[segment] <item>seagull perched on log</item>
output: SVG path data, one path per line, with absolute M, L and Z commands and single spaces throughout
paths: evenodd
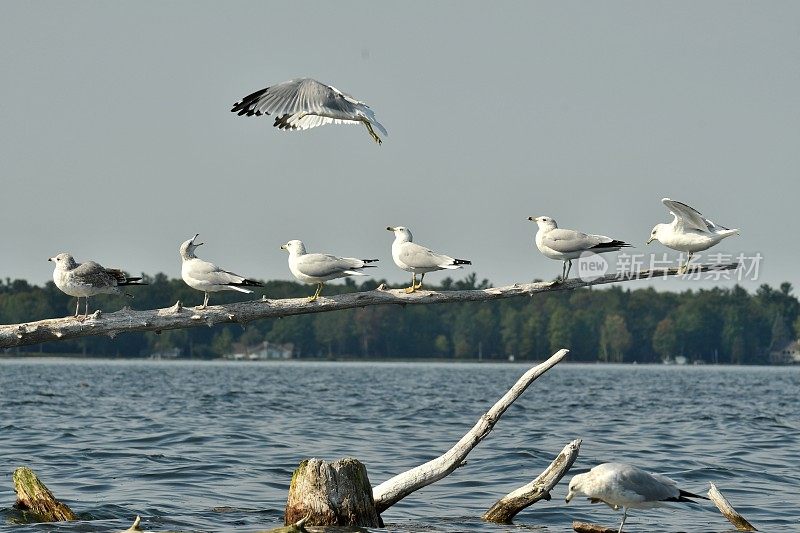
M 582 474 L 575 475 L 570 481 L 566 500 L 567 504 L 578 494 L 586 495 L 592 503 L 602 502 L 616 510 L 623 507 L 623 517 L 617 533 L 622 532 L 629 508 L 649 508 L 660 507 L 672 502 L 686 502 L 697 503 L 690 498 L 710 499 L 679 489 L 676 482 L 668 477 L 657 473 L 650 473 L 631 465 L 620 463 L 603 463 Z
M 458 269 L 472 264 L 470 260 L 456 259 L 446 255 L 440 254 L 413 242 L 413 236 L 408 228 L 401 226 L 387 227 L 386 229 L 394 233 L 395 239 L 392 245 L 392 256 L 395 263 L 399 268 L 412 273 L 412 281 L 411 286 L 405 289 L 405 293 L 412 293 L 422 288 L 423 281 L 425 273 L 445 269 Z M 421 274 L 419 284 L 415 283 L 417 273 Z
M 78 264 L 70 253 L 61 253 L 47 260 L 55 263 L 53 278 L 55 284 L 63 293 L 77 298 L 75 317 L 79 316 L 80 297 L 85 298 L 85 311 L 84 318 L 88 316 L 88 297 L 100 294 L 121 294 L 133 298 L 130 294 L 124 292 L 121 287 L 131 285 L 147 285 L 141 281 L 142 277 L 128 277 L 122 270 L 111 268 L 106 268 L 93 261 Z
M 647 244 L 656 239 L 666 246 L 677 251 L 687 252 L 687 260 L 684 266 L 679 265 L 678 273 L 688 271 L 689 263 L 694 253 L 708 249 L 727 237 L 739 233 L 739 229 L 732 229 L 716 224 L 688 205 L 668 198 L 662 198 L 662 202 L 674 217 L 673 221 L 669 224 L 661 223 L 654 226 Z
M 539 227 L 535 237 L 536 246 L 542 254 L 551 259 L 563 261 L 561 281 L 567 279 L 572 265 L 572 260 L 578 258 L 585 253 L 600 253 L 618 251 L 622 248 L 632 246 L 626 242 L 601 235 L 586 234 L 575 230 L 559 228 L 555 220 L 549 216 L 528 217 L 528 220 L 536 222 Z
M 388 136 L 387 130 L 375 119 L 374 112 L 363 102 L 357 100 L 332 86 L 327 85 L 310 78 L 299 78 L 286 81 L 257 91 L 243 98 L 234 104 L 231 110 L 241 116 L 260 116 L 264 114 L 275 115 L 274 126 L 284 130 L 304 130 L 327 124 L 363 124 L 375 142 L 381 145 L 382 139 L 374 132 L 376 127 L 384 136 Z
M 364 259 L 340 257 L 328 254 L 316 253 L 307 253 L 303 242 L 299 240 L 291 240 L 280 247 L 289 252 L 288 262 L 290 271 L 297 280 L 303 283 L 317 285 L 315 294 L 309 298 L 309 302 L 315 301 L 320 295 L 325 281 L 351 276 L 367 276 L 361 271 L 366 268 L 373 268 L 377 265 L 368 264 L 379 261 L 376 259 Z
M 244 287 L 263 287 L 262 283 L 252 280 L 231 272 L 223 270 L 213 263 L 197 258 L 195 254 L 195 249 L 203 244 L 195 242 L 199 234 L 195 234 L 192 238 L 182 243 L 179 250 L 182 261 L 181 273 L 183 281 L 192 288 L 204 292 L 204 302 L 198 309 L 206 309 L 209 301 L 209 292 L 215 292 L 231 290 L 250 294 L 254 291 Z

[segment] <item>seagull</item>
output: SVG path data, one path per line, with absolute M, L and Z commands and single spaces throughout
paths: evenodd
M 299 78 L 286 81 L 254 92 L 234 104 L 231 110 L 241 116 L 259 116 L 265 114 L 275 114 L 274 126 L 284 130 L 304 130 L 327 124 L 363 124 L 375 142 L 380 145 L 382 141 L 372 128 L 377 128 L 384 136 L 388 136 L 387 130 L 375 119 L 374 112 L 363 102 L 357 100 L 333 87 L 310 78 Z
M 60 253 L 47 260 L 55 263 L 53 278 L 55 284 L 63 293 L 77 298 L 75 317 L 79 317 L 80 298 L 85 297 L 85 312 L 84 317 L 88 316 L 88 297 L 100 294 L 122 294 L 133 299 L 133 296 L 124 292 L 120 287 L 131 285 L 147 285 L 141 281 L 142 277 L 129 277 L 120 269 L 106 268 L 93 261 L 78 264 L 70 253 Z
M 634 466 L 621 463 L 603 463 L 593 468 L 587 473 L 575 475 L 570 481 L 565 503 L 569 503 L 578 494 L 586 495 L 592 503 L 602 502 L 616 510 L 623 507 L 623 518 L 617 533 L 621 533 L 629 508 L 647 508 L 660 507 L 670 502 L 696 502 L 690 498 L 710 499 L 679 489 L 675 481 L 663 475 L 655 473 L 648 473 Z
M 565 280 L 568 276 L 572 265 L 572 260 L 579 257 L 586 252 L 599 253 L 618 251 L 622 248 L 632 246 L 623 241 L 600 235 L 587 234 L 573 230 L 558 228 L 556 221 L 552 218 L 547 216 L 540 216 L 536 217 L 528 217 L 528 220 L 536 222 L 538 226 L 538 230 L 535 239 L 536 246 L 542 254 L 551 259 L 563 261 L 561 281 Z
M 413 242 L 413 236 L 408 228 L 402 226 L 390 227 L 386 230 L 394 232 L 395 239 L 392 245 L 392 256 L 395 263 L 399 268 L 412 273 L 412 285 L 404 289 L 406 293 L 412 293 L 422 288 L 423 281 L 425 273 L 445 269 L 458 269 L 472 264 L 470 260 L 455 259 L 446 255 L 440 254 Z M 416 273 L 422 274 L 418 285 L 416 282 Z
M 290 240 L 280 248 L 289 252 L 288 262 L 290 271 L 298 281 L 309 284 L 318 284 L 315 294 L 309 298 L 308 302 L 313 302 L 320 296 L 324 282 L 334 279 L 350 276 L 366 276 L 360 271 L 366 268 L 373 268 L 377 265 L 367 264 L 379 261 L 375 259 L 344 258 L 328 254 L 314 253 L 307 253 L 303 242 L 299 240 Z
M 673 221 L 668 224 L 660 223 L 653 227 L 647 245 L 655 239 L 671 249 L 688 253 L 687 260 L 684 266 L 679 265 L 678 273 L 688 271 L 689 263 L 694 253 L 708 249 L 727 237 L 739 233 L 739 229 L 732 229 L 716 224 L 691 207 L 681 202 L 663 198 L 662 202 L 669 210 L 674 217 Z
M 228 271 L 223 270 L 213 263 L 197 258 L 194 252 L 197 247 L 203 244 L 194 242 L 200 234 L 195 234 L 192 238 L 182 243 L 179 250 L 182 261 L 182 268 L 181 273 L 183 281 L 192 288 L 204 292 L 204 303 L 197 309 L 206 309 L 209 301 L 209 292 L 232 290 L 250 294 L 254 291 L 243 287 L 263 287 L 262 283 L 241 276 Z

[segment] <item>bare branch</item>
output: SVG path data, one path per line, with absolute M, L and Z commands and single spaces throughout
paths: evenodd
M 721 493 L 713 483 L 710 483 L 710 489 L 708 493 L 709 498 L 713 501 L 723 515 L 740 531 L 757 531 L 757 529 L 735 510 L 725 497 Z
M 537 282 L 474 290 L 446 291 L 423 291 L 407 294 L 402 290 L 388 289 L 382 286 L 375 290 L 320 298 L 314 302 L 308 302 L 306 298 L 274 300 L 265 299 L 209 307 L 203 310 L 183 307 L 180 302 L 168 308 L 138 311 L 127 308 L 108 314 L 97 312 L 82 320 L 71 317 L 0 326 L 0 349 L 91 336 L 107 335 L 113 338 L 119 333 L 141 331 L 160 331 L 230 323 L 246 323 L 256 320 L 388 304 L 403 305 L 432 304 L 482 301 L 527 296 L 550 291 L 569 290 L 603 284 L 678 275 L 676 269 L 653 269 L 636 273 L 610 274 L 588 281 L 570 278 L 564 282 Z M 737 268 L 737 264 L 697 266 L 689 275 L 714 270 L 731 270 Z
M 561 349 L 546 361 L 527 371 L 493 407 L 478 420 L 474 427 L 449 450 L 439 457 L 403 473 L 397 475 L 373 488 L 373 496 L 376 508 L 379 514 L 386 510 L 406 496 L 423 487 L 433 483 L 445 477 L 461 465 L 468 453 L 489 434 L 498 420 L 508 408 L 527 388 L 536 379 L 563 359 L 569 350 Z
M 560 453 L 538 477 L 529 483 L 511 492 L 496 502 L 483 516 L 484 520 L 499 523 L 509 524 L 520 511 L 542 499 L 550 500 L 550 492 L 571 467 L 578 455 L 582 439 L 576 439 L 566 445 Z

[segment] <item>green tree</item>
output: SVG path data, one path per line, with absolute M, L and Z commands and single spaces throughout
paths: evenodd
M 623 362 L 627 351 L 631 345 L 631 336 L 624 319 L 620 314 L 611 314 L 606 317 L 601 329 L 600 342 L 600 351 L 601 359 L 608 362 Z
M 665 318 L 658 323 L 653 334 L 652 341 L 652 345 L 655 352 L 660 356 L 661 360 L 667 360 L 676 354 L 679 346 L 676 329 L 673 320 L 669 318 Z

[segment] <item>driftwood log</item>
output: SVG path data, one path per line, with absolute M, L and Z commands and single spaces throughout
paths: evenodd
M 707 492 L 709 497 L 725 517 L 735 526 L 738 531 L 758 531 L 755 527 L 734 509 L 727 499 L 725 498 L 713 483 L 710 483 L 710 490 Z
M 566 445 L 560 453 L 540 475 L 529 483 L 513 491 L 496 502 L 482 517 L 485 520 L 497 523 L 510 524 L 515 516 L 524 509 L 542 499 L 551 500 L 550 492 L 553 488 L 570 469 L 577 457 L 580 449 L 581 439 L 576 439 Z
M 65 504 L 56 499 L 48 488 L 42 483 L 31 469 L 26 467 L 19 467 L 12 473 L 12 480 L 16 494 L 16 502 L 13 506 L 21 511 L 28 521 L 35 522 L 54 522 L 78 520 L 77 515 Z
M 313 303 L 304 298 L 270 300 L 265 297 L 260 300 L 208 307 L 207 309 L 186 308 L 179 302 L 168 308 L 138 311 L 127 308 L 108 314 L 97 311 L 85 318 L 66 317 L 11 325 L 0 325 L 0 349 L 91 336 L 106 335 L 113 337 L 124 332 L 169 330 L 232 323 L 244 324 L 256 320 L 387 304 L 408 305 L 483 301 L 532 295 L 552 291 L 569 290 L 603 284 L 678 275 L 677 268 L 645 270 L 633 273 L 605 275 L 589 281 L 570 279 L 563 282 L 538 282 L 483 289 L 438 292 L 423 290 L 410 294 L 398 289 L 389 289 L 382 286 L 375 290 L 320 298 Z M 736 269 L 738 264 L 699 265 L 689 274 Z
M 595 524 L 578 521 L 573 521 L 572 526 L 574 531 L 578 533 L 618 533 L 618 529 L 614 529 L 599 525 Z
M 445 477 L 463 464 L 466 457 L 491 431 L 501 416 L 532 382 L 563 359 L 569 351 L 562 349 L 542 363 L 528 370 L 494 406 L 479 419 L 472 429 L 465 434 L 452 448 L 439 457 L 396 476 L 369 490 L 369 481 L 363 465 L 352 459 L 346 459 L 330 464 L 314 459 L 302 462 L 293 475 L 285 513 L 285 523 L 289 524 L 301 516 L 310 515 L 308 525 L 319 526 L 342 525 L 359 525 L 369 527 L 382 527 L 380 514 L 406 496 Z M 353 466 L 349 473 L 343 473 L 344 468 L 333 468 L 338 463 L 347 464 L 351 462 Z M 362 508 L 364 515 L 360 515 Z

